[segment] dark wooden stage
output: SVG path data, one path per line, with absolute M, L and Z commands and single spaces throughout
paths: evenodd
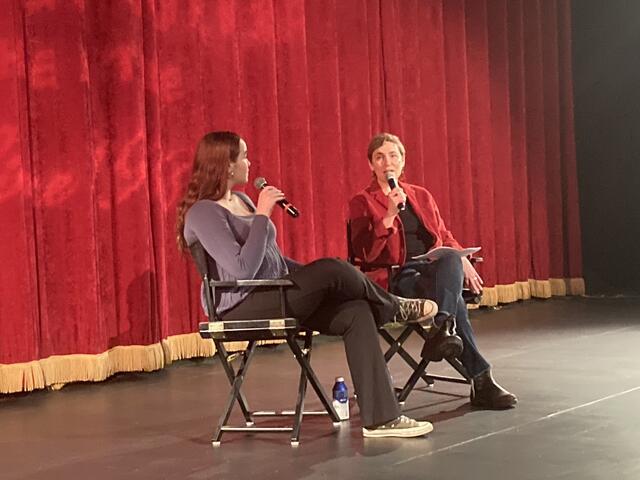
M 423 439 L 363 439 L 356 407 L 352 405 L 352 420 L 335 429 L 326 417 L 310 417 L 303 422 L 300 446 L 291 448 L 287 434 L 251 436 L 230 433 L 225 435 L 221 447 L 213 449 L 209 440 L 228 391 L 226 378 L 217 359 L 178 362 L 161 372 L 118 375 L 103 383 L 69 385 L 60 391 L 46 391 L 0 397 L 0 479 L 14 479 L 280 479 L 426 478 L 437 479 L 640 479 L 640 297 L 630 298 L 561 298 L 512 304 L 495 311 L 485 310 L 471 312 L 480 347 L 493 364 L 496 378 L 521 399 L 517 409 L 500 412 L 471 410 L 468 405 L 468 386 L 438 383 L 428 392 L 412 392 L 404 408 L 409 415 L 434 422 L 435 431 Z M 298 369 L 287 348 L 282 346 L 260 350 L 247 380 L 248 399 L 253 408 L 294 407 Z M 335 376 L 349 376 L 341 341 L 321 336 L 316 343 L 312 363 L 328 391 Z M 409 373 L 399 361 L 392 364 L 392 375 L 400 381 Z M 313 391 L 309 391 L 306 404 L 312 409 L 320 405 Z M 435 372 L 450 371 L 444 364 L 436 364 Z M 411 342 L 410 351 L 418 351 L 420 345 Z

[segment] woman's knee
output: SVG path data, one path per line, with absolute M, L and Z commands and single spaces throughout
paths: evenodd
M 459 255 L 455 253 L 445 253 L 437 262 L 438 270 L 446 270 L 451 273 L 458 273 L 463 274 L 463 270 L 462 261 Z
M 332 333 L 345 336 L 351 336 L 364 340 L 364 338 L 373 336 L 377 338 L 377 326 L 369 303 L 365 300 L 350 300 L 340 305 L 331 324 L 331 329 Z
M 324 272 L 330 273 L 330 274 L 335 276 L 348 275 L 358 275 L 359 271 L 354 266 L 347 262 L 338 258 L 333 258 L 326 257 L 317 260 L 311 263 L 316 268 Z
M 406 268 L 400 271 L 390 282 L 390 291 L 395 294 L 409 298 L 415 298 L 420 297 L 419 287 L 421 284 L 422 275 L 415 269 Z

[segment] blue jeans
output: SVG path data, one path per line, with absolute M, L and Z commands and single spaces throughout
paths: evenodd
M 466 304 L 462 297 L 464 276 L 461 258 L 454 254 L 449 254 L 434 262 L 414 261 L 407 262 L 391 282 L 390 291 L 395 294 L 409 298 L 428 298 L 433 300 L 438 304 L 439 312 L 435 320 L 436 325 L 440 325 L 446 317 L 452 315 L 456 320 L 457 333 L 463 341 L 463 351 L 459 359 L 472 378 L 489 369 L 490 365 L 480 353 L 476 344 L 474 332 L 470 323 Z

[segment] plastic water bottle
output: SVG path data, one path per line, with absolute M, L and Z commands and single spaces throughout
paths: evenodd
M 348 390 L 343 377 L 337 377 L 334 384 L 333 389 L 333 406 L 340 420 L 345 420 L 349 419 L 349 401 Z

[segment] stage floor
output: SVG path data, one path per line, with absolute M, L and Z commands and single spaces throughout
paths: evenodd
M 291 448 L 287 434 L 251 435 L 226 433 L 221 447 L 213 449 L 209 441 L 229 388 L 218 358 L 178 362 L 161 372 L 118 375 L 102 383 L 69 385 L 60 391 L 42 391 L 21 395 L 0 396 L 0 479 L 14 479 L 273 479 L 340 479 L 411 478 L 454 479 L 640 479 L 640 297 L 630 298 L 559 298 L 508 305 L 498 310 L 472 311 L 472 320 L 481 350 L 492 363 L 497 381 L 520 397 L 517 409 L 499 412 L 472 410 L 468 404 L 468 386 L 440 383 L 428 391 L 411 393 L 404 408 L 408 415 L 431 420 L 435 429 L 429 436 L 417 439 L 363 439 L 356 404 L 351 405 L 352 419 L 335 430 L 327 417 L 311 417 L 303 421 L 300 446 Z M 253 409 L 294 407 L 299 369 L 285 345 L 258 351 L 246 383 L 248 399 Z M 349 376 L 341 340 L 319 336 L 311 362 L 328 392 L 336 376 Z M 405 380 L 410 372 L 397 360 L 390 365 L 394 379 Z M 318 408 L 320 404 L 312 390 L 307 394 L 307 409 Z M 451 372 L 445 364 L 435 364 L 434 373 Z M 419 343 L 409 343 L 410 351 L 419 352 Z

